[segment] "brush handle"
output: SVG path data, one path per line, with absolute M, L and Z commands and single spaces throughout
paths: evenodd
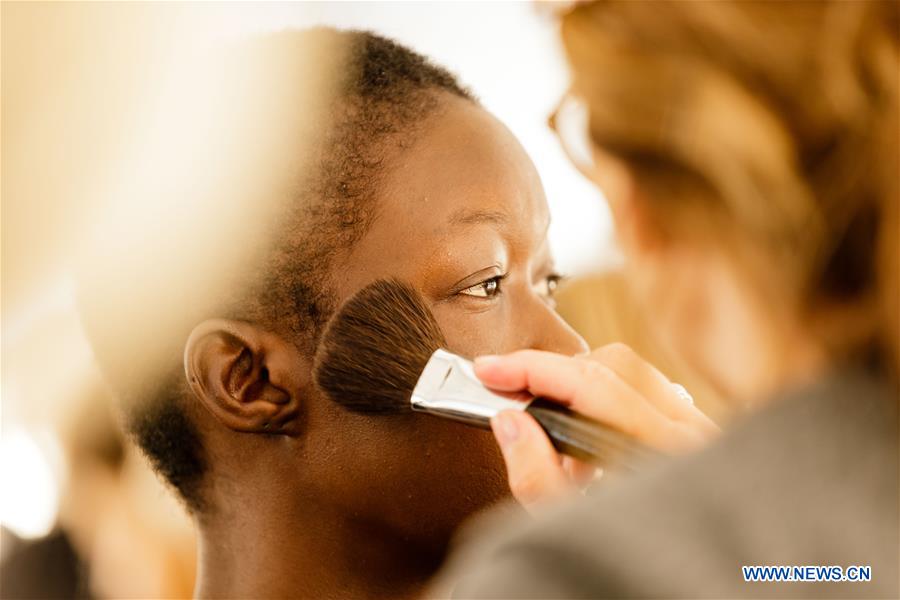
M 557 451 L 589 463 L 622 467 L 628 470 L 636 470 L 638 464 L 660 454 L 631 437 L 609 426 L 571 410 L 557 403 L 541 398 L 535 398 L 530 403 L 526 410 L 544 429 Z

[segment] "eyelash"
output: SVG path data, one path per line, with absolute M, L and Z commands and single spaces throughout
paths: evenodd
M 460 290 L 459 294 L 472 297 L 489 299 L 497 296 L 502 292 L 501 283 L 509 274 L 495 276 L 464 289 Z M 565 278 L 562 274 L 552 273 L 545 278 L 547 286 L 547 295 L 549 299 L 553 297 L 559 285 Z M 483 289 L 483 293 L 477 293 L 475 290 Z M 489 292 L 487 287 L 492 285 L 492 289 Z
M 492 277 L 462 290 L 460 290 L 459 294 L 472 297 L 489 299 L 501 294 L 501 283 L 509 274 L 505 274 Z M 487 292 L 487 286 L 494 283 L 493 292 Z M 479 288 L 484 290 L 484 294 L 475 293 L 474 290 L 478 290 Z

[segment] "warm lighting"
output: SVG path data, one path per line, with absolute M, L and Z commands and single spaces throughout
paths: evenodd
M 20 427 L 4 432 L 0 441 L 0 523 L 18 536 L 24 538 L 39 538 L 49 533 L 55 524 L 59 502 L 62 468 L 62 456 L 57 439 L 47 431 L 30 432 Z

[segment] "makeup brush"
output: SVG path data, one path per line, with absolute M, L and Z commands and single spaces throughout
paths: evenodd
M 327 324 L 315 356 L 313 373 L 317 385 L 335 401 L 352 411 L 373 414 L 394 414 L 419 411 L 488 429 L 491 416 L 508 409 L 527 412 L 541 425 L 558 451 L 587 462 L 630 469 L 656 453 L 625 434 L 556 403 L 522 393 L 511 394 L 489 390 L 475 377 L 472 362 L 443 348 L 446 344 L 441 330 L 424 300 L 410 285 L 397 280 L 378 280 L 356 293 L 336 313 Z

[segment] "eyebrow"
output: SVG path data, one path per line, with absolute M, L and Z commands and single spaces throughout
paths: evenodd
M 480 210 L 460 209 L 451 215 L 449 221 L 451 225 L 469 225 L 485 223 L 490 223 L 498 225 L 506 225 L 509 221 L 509 216 L 505 213 L 487 210 Z

